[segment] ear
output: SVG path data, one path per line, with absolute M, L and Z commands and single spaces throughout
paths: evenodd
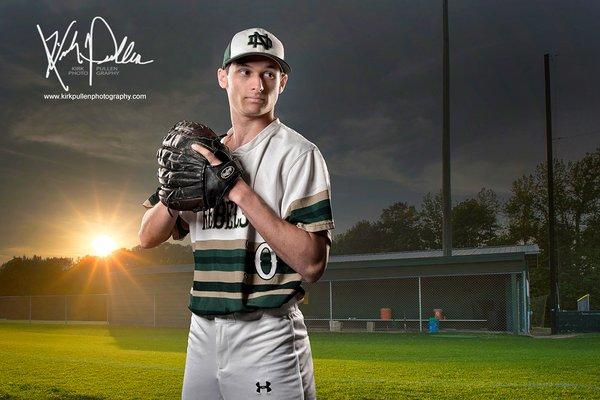
M 284 73 L 281 76 L 279 88 L 279 94 L 283 93 L 284 90 L 287 83 L 288 77 L 288 75 Z
M 227 82 L 228 84 L 227 76 L 227 72 L 225 69 L 219 68 L 217 71 L 217 77 L 219 85 L 222 89 L 227 89 Z

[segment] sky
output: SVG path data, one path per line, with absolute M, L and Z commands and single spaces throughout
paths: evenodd
M 144 210 L 141 204 L 157 186 L 155 153 L 166 131 L 179 119 L 199 120 L 221 133 L 231 126 L 226 95 L 217 85 L 216 72 L 229 39 L 240 30 L 260 26 L 274 33 L 284 43 L 286 59 L 293 69 L 276 109 L 279 119 L 317 145 L 325 157 L 331 175 L 333 212 L 338 235 L 362 219 L 375 220 L 384 208 L 401 200 L 418 206 L 423 196 L 441 189 L 442 77 L 442 1 L 187 1 L 141 2 L 121 0 L 96 2 L 62 1 L 10 1 L 0 4 L 0 170 L 0 262 L 21 255 L 78 257 L 92 252 L 91 243 L 100 233 L 110 235 L 121 248 L 137 246 L 137 233 Z M 483 187 L 494 189 L 501 199 L 508 199 L 512 181 L 545 160 L 545 119 L 543 54 L 552 53 L 554 135 L 555 157 L 573 161 L 600 146 L 600 77 L 600 34 L 596 27 L 600 14 L 600 3 L 587 1 L 449 1 L 452 194 L 454 203 L 476 194 Z M 82 55 L 88 55 L 84 42 L 94 17 L 103 17 L 119 44 L 127 36 L 124 49 L 131 44 L 143 64 L 106 62 L 101 66 L 116 75 L 94 75 L 91 87 L 87 76 L 68 74 L 88 71 L 88 63 L 78 64 L 74 49 L 54 64 L 69 92 L 65 91 L 52 70 L 46 78 L 48 62 L 43 40 L 56 32 L 61 41 L 73 20 L 63 50 L 76 40 Z M 145 100 L 49 100 L 44 95 L 59 94 L 146 94 Z M 109 30 L 97 20 L 94 26 L 94 55 L 110 55 Z

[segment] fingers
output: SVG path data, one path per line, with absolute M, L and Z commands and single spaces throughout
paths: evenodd
M 212 166 L 218 165 L 221 164 L 221 160 L 220 160 L 208 149 L 204 146 L 203 145 L 195 143 L 191 145 L 192 148 L 206 158 L 211 165 Z

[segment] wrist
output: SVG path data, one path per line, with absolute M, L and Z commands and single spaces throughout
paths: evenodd
M 242 178 L 238 178 L 235 185 L 231 188 L 227 196 L 229 200 L 239 205 L 243 202 L 243 200 L 248 192 L 249 187 Z
M 162 208 L 164 213 L 168 214 L 169 216 L 172 220 L 176 219 L 179 215 L 179 211 L 170 208 L 165 204 L 162 201 L 158 203 L 160 208 Z

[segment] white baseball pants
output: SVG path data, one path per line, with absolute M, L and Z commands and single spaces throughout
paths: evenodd
M 249 313 L 236 313 L 223 316 L 199 316 L 192 314 L 189 334 L 182 394 L 182 400 L 241 400 L 256 399 L 285 400 L 309 400 L 316 399 L 316 393 L 310 344 L 303 316 L 297 305 L 296 298 L 279 308 L 260 310 Z

